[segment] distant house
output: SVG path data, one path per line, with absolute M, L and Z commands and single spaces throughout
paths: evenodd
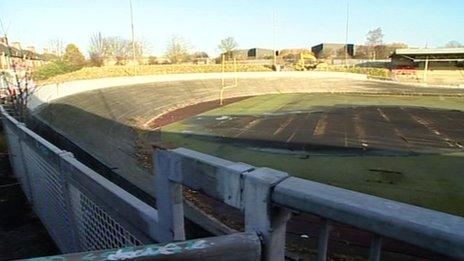
M 6 38 L 0 36 L 0 70 L 6 70 L 11 69 L 11 64 L 18 64 L 32 68 L 34 68 L 43 64 L 47 61 L 49 57 L 39 54 L 35 52 L 35 48 L 31 46 L 26 48 L 27 49 L 22 49 L 20 43 L 14 41 L 9 47 Z
M 322 43 L 312 47 L 311 50 L 315 55 L 318 58 L 344 58 L 346 53 L 349 57 L 353 57 L 355 54 L 355 45 L 353 44 L 348 44 L 326 43 Z
M 210 59 L 208 54 L 205 52 L 197 52 L 192 55 L 192 59 L 194 64 L 208 64 L 210 63 Z

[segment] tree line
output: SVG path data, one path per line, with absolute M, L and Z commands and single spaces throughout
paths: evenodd
M 118 65 L 124 65 L 130 63 L 134 58 L 138 64 L 141 59 L 145 59 L 151 50 L 151 46 L 147 41 L 139 40 L 133 42 L 130 40 L 116 36 L 105 36 L 99 32 L 91 36 L 88 48 L 89 59 L 87 60 L 76 45 L 71 43 L 64 47 L 63 43 L 59 40 L 51 40 L 48 45 L 48 50 L 53 53 L 52 62 L 40 67 L 34 75 L 36 79 L 45 79 L 56 75 L 78 70 L 86 66 L 101 66 L 109 61 L 113 64 Z M 369 31 L 366 35 L 366 40 L 365 45 L 357 45 L 355 55 L 351 58 L 360 59 L 387 59 L 395 49 L 409 47 L 403 43 L 395 43 L 385 44 L 383 40 L 384 36 L 382 29 L 379 27 Z M 191 52 L 189 44 L 184 38 L 177 36 L 172 36 L 167 42 L 164 55 L 166 63 L 173 63 L 175 64 L 209 58 L 207 53 L 203 52 Z M 221 40 L 217 48 L 228 58 L 233 58 L 233 51 L 237 49 L 238 44 L 232 36 Z M 346 49 L 341 49 L 334 53 L 326 53 L 321 55 L 320 58 L 345 58 Z M 462 48 L 464 45 L 457 41 L 452 40 L 447 43 L 442 47 L 449 48 Z M 156 64 L 160 63 L 159 58 L 149 55 L 147 64 Z

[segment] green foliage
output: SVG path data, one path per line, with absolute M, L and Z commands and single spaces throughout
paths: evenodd
M 64 74 L 78 70 L 85 66 L 86 62 L 84 57 L 77 47 L 77 46 L 73 44 L 69 44 L 66 48 L 66 50 L 62 60 L 56 60 L 46 64 L 40 67 L 35 71 L 33 73 L 33 79 L 40 81 L 45 80 L 58 75 Z
M 85 64 L 85 58 L 76 45 L 72 44 L 68 44 L 66 48 L 65 53 L 63 57 L 63 60 L 69 65 L 73 67 L 74 67 L 74 71 L 82 68 Z
M 38 68 L 33 74 L 33 78 L 36 80 L 45 80 L 52 77 L 62 74 L 68 73 L 76 70 L 74 66 L 68 62 L 64 61 L 57 60 L 46 64 Z

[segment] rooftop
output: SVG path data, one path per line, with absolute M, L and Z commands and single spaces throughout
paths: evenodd
M 440 54 L 464 54 L 464 48 L 420 48 L 414 49 L 409 48 L 405 49 L 397 49 L 394 54 L 403 55 L 424 55 L 429 54 L 433 55 Z

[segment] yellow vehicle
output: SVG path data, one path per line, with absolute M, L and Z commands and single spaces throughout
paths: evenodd
M 313 53 L 305 53 L 303 52 L 299 54 L 299 59 L 294 66 L 296 70 L 303 71 L 314 69 L 315 69 L 318 63 L 317 59 Z

